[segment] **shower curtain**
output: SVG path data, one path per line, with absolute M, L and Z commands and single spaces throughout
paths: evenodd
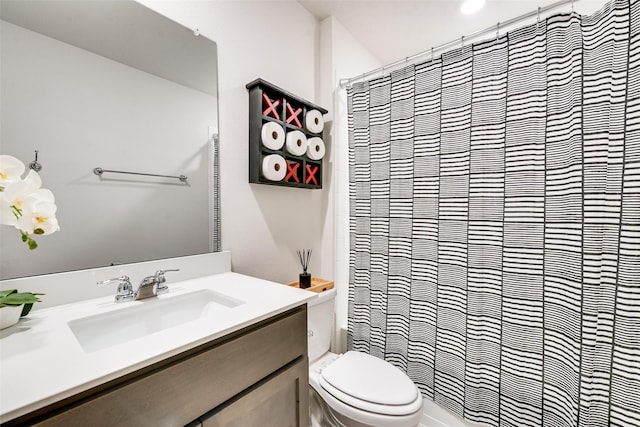
M 425 396 L 470 420 L 496 426 L 575 426 L 640 425 L 640 6 L 634 1 L 613 0 L 592 16 L 561 14 L 482 43 L 453 50 L 439 57 L 348 88 L 350 187 L 350 266 L 348 347 L 386 359 L 409 374 Z

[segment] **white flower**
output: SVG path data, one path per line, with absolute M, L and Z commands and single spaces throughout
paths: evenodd
M 13 182 L 19 181 L 25 169 L 24 165 L 21 161 L 14 157 L 9 155 L 0 155 L 0 192 L 9 184 Z
M 40 188 L 42 184 L 41 179 L 37 172 L 30 170 L 25 178 L 21 179 L 25 169 L 24 164 L 13 156 L 5 155 L 0 155 L 0 225 L 9 225 L 19 229 L 23 240 L 31 250 L 35 249 L 37 244 L 30 234 L 43 235 L 52 234 L 60 229 L 55 215 L 57 210 L 53 193 L 49 190 Z
M 16 225 L 18 220 L 22 215 L 24 200 L 31 194 L 40 189 L 42 182 L 38 174 L 34 171 L 30 170 L 25 179 L 9 183 L 4 189 L 2 193 L 2 199 L 0 199 L 0 224 L 11 225 Z
M 18 220 L 15 227 L 29 234 L 47 235 L 59 230 L 59 226 L 55 215 L 57 208 L 55 202 L 53 193 L 47 189 L 40 189 L 28 195 L 23 201 L 22 208 L 22 215 Z

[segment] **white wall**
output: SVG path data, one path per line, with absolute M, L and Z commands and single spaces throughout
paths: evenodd
M 49 236 L 35 237 L 39 244 L 38 250 L 30 251 L 17 230 L 4 226 L 0 230 L 2 236 L 0 279 L 110 265 L 114 263 L 140 261 L 208 252 L 208 127 L 214 123 L 217 113 L 215 99 L 210 95 L 169 81 L 9 23 L 2 20 L 1 84 L 2 90 L 2 154 L 13 155 L 27 164 L 33 159 L 35 149 L 40 151 L 43 186 L 52 190 L 56 198 L 61 231 Z M 188 176 L 188 185 L 175 180 L 108 175 L 102 181 L 91 171 L 96 167 L 129 171 Z M 166 224 L 181 224 L 181 227 L 167 227 Z
M 332 149 L 329 161 L 331 162 L 333 178 L 330 188 L 332 195 L 330 201 L 330 211 L 334 218 L 326 218 L 327 223 L 332 222 L 334 232 L 327 232 L 323 241 L 327 245 L 333 245 L 333 258 L 335 267 L 334 280 L 337 289 L 336 318 L 336 329 L 346 328 L 348 303 L 349 265 L 349 204 L 348 193 L 349 179 L 348 156 L 347 98 L 345 89 L 339 87 L 339 79 L 352 77 L 382 65 L 342 24 L 333 17 L 328 17 L 321 22 L 321 36 L 320 49 L 321 55 L 320 74 L 321 102 L 330 106 L 330 114 L 331 126 L 327 137 L 331 142 Z M 344 350 L 344 337 L 336 337 L 337 351 Z M 331 250 L 324 248 L 328 254 Z
M 216 41 L 218 45 L 220 109 L 222 224 L 222 248 L 231 250 L 233 271 L 281 282 L 294 281 L 299 270 L 294 251 L 299 248 L 313 248 L 313 255 L 310 269 L 313 275 L 333 279 L 338 289 L 337 327 L 345 327 L 347 317 L 348 265 L 348 143 L 346 116 L 346 92 L 338 87 L 338 81 L 378 67 L 382 64 L 335 19 L 330 17 L 320 23 L 295 1 L 233 1 L 221 0 L 210 2 L 186 1 L 138 0 L 143 4 Z M 328 151 L 325 160 L 323 190 L 305 190 L 248 184 L 248 98 L 245 85 L 258 76 L 329 110 L 326 120 L 325 135 Z
M 321 250 L 327 217 L 332 216 L 328 210 L 329 191 L 288 188 L 248 183 L 248 93 L 244 85 L 259 77 L 307 100 L 327 108 L 332 108 L 316 101 L 318 21 L 296 1 L 179 1 L 141 0 L 140 2 L 162 14 L 192 29 L 198 28 L 201 34 L 217 42 L 218 47 L 219 78 L 221 193 L 222 219 L 222 247 L 232 253 L 232 269 L 237 272 L 283 283 L 297 280 L 297 274 L 301 272 L 295 251 L 302 248 L 314 249 L 309 271 L 316 276 L 332 279 L 333 254 L 324 254 Z M 324 186 L 334 178 L 327 172 L 324 177 Z

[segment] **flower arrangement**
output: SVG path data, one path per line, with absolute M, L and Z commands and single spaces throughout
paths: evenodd
M 38 246 L 32 235 L 45 235 L 52 234 L 60 229 L 55 215 L 57 210 L 53 193 L 47 189 L 41 188 L 42 182 L 38 173 L 31 169 L 26 176 L 22 179 L 25 169 L 25 165 L 15 157 L 7 155 L 0 155 L 0 224 L 12 226 L 20 231 L 22 239 L 28 246 L 30 250 L 34 250 Z

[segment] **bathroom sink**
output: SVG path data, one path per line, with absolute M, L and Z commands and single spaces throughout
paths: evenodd
M 223 312 L 243 304 L 245 302 L 211 290 L 204 289 L 183 294 L 152 298 L 122 304 L 122 308 L 96 315 L 70 320 L 68 324 L 75 337 L 83 349 L 87 352 L 94 352 L 196 320 L 216 312 Z

